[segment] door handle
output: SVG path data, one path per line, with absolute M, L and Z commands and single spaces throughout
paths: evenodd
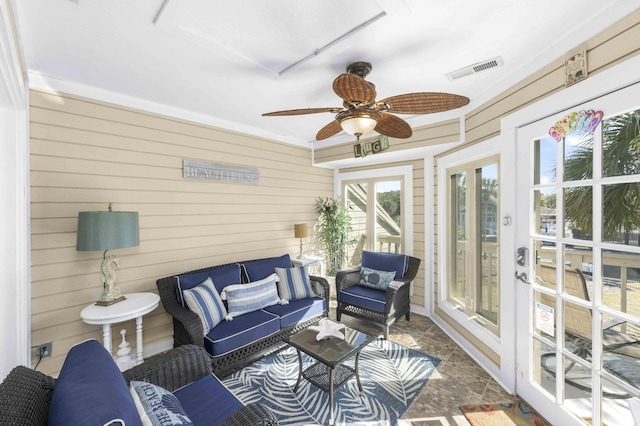
M 528 280 L 528 276 L 526 272 L 524 272 L 518 273 L 516 270 L 515 275 L 515 277 L 521 281 L 526 284 L 530 284 L 532 283 Z

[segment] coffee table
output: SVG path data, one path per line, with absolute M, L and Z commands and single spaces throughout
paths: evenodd
M 377 337 L 375 337 L 346 326 L 342 330 L 345 336 L 344 340 L 333 337 L 321 340 L 316 340 L 317 332 L 307 328 L 290 336 L 287 340 L 292 347 L 296 348 L 300 367 L 298 376 L 294 391 L 297 391 L 302 378 L 303 377 L 323 391 L 329 393 L 330 404 L 329 411 L 330 424 L 334 425 L 334 392 L 355 375 L 359 390 L 362 391 L 358 370 L 359 357 L 362 349 Z M 303 370 L 302 353 L 306 354 L 318 361 L 309 367 Z M 355 354 L 355 368 L 344 365 L 344 362 Z

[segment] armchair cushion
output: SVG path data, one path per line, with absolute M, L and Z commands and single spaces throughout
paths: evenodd
M 175 425 L 192 426 L 193 422 L 190 420 L 177 397 L 167 390 L 151 383 L 139 381 L 132 381 L 130 384 L 131 393 L 141 419 L 144 426 L 162 426 L 170 424 Z
M 341 291 L 341 301 L 350 305 L 358 306 L 378 312 L 385 312 L 386 296 L 386 292 L 384 291 L 358 285 L 354 285 Z
M 364 251 L 362 252 L 362 267 L 372 268 L 381 271 L 394 271 L 395 275 L 394 279 L 399 279 L 403 277 L 408 267 L 408 260 L 406 255 L 400 254 Z
M 52 426 L 59 425 L 77 425 L 88 424 L 95 425 L 118 424 L 118 421 L 129 426 L 137 425 L 142 426 L 141 421 L 131 394 L 122 374 L 108 351 L 97 340 L 89 340 L 72 347 L 68 353 L 55 386 L 49 410 L 48 424 Z
M 275 271 L 278 277 L 278 291 L 281 298 L 288 301 L 313 297 L 312 289 L 311 291 L 308 269 L 304 266 L 302 267 L 292 268 L 282 268 L 276 267 Z
M 363 286 L 368 287 L 379 290 L 385 291 L 389 285 L 394 279 L 396 275 L 396 271 L 381 271 L 363 266 L 362 266 L 360 270 L 360 280 L 359 284 Z
M 177 390 L 173 393 L 177 398 L 193 423 L 197 425 L 217 425 L 221 424 L 237 411 L 242 409 L 243 405 L 219 380 L 216 376 L 209 374 L 183 388 Z
M 227 301 L 228 307 L 228 317 L 235 317 L 246 313 L 251 312 L 276 304 L 280 301 L 277 290 L 276 283 L 276 276 L 274 272 L 271 275 L 264 279 L 246 284 L 236 284 L 225 287 L 221 295 L 222 299 Z
M 224 319 L 227 317 L 227 311 L 210 277 L 207 277 L 204 282 L 197 286 L 183 291 L 183 296 L 189 309 L 197 314 L 202 322 L 204 333 L 207 333 Z
M 275 273 L 275 267 L 286 268 L 290 268 L 292 264 L 289 254 L 286 254 L 282 256 L 249 261 L 242 263 L 246 274 L 245 282 L 261 280 Z

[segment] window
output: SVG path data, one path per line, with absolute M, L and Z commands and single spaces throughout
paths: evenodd
M 486 160 L 463 165 L 447 170 L 448 182 L 448 224 L 447 239 L 449 248 L 446 283 L 446 300 L 459 310 L 478 321 L 494 332 L 498 334 L 499 314 L 499 228 L 498 224 L 499 212 L 499 190 L 498 186 L 499 166 L 497 158 L 493 157 Z

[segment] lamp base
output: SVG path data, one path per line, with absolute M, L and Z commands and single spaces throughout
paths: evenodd
M 125 296 L 121 296 L 117 298 L 109 301 L 105 301 L 101 300 L 95 302 L 95 305 L 100 306 L 109 306 L 122 301 L 126 300 L 126 298 Z

